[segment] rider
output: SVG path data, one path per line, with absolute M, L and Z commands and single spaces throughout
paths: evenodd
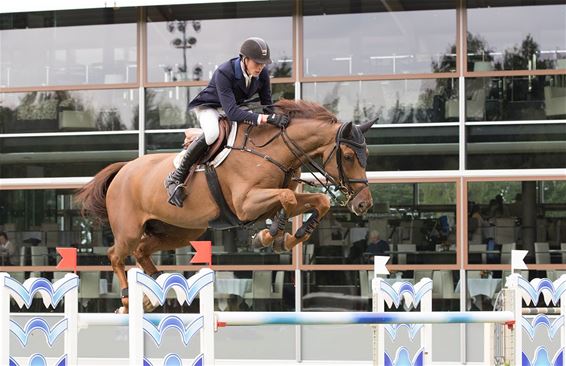
M 200 92 L 189 104 L 189 108 L 194 109 L 196 115 L 203 130 L 203 134 L 193 141 L 188 148 L 178 168 L 167 176 L 165 183 L 169 196 L 168 203 L 182 208 L 185 197 L 184 182 L 192 165 L 200 158 L 209 145 L 213 144 L 219 135 L 219 117 L 222 112 L 232 121 L 249 123 L 255 125 L 261 125 L 267 123 L 284 128 L 289 122 L 287 115 L 265 114 L 260 114 L 244 110 L 240 106 L 243 102 L 258 93 L 262 105 L 272 105 L 269 73 L 265 65 L 271 63 L 269 46 L 262 38 L 253 37 L 245 40 L 241 45 L 239 57 L 233 58 L 222 64 L 215 71 L 207 87 Z

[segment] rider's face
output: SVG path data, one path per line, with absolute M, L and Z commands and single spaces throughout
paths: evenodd
M 245 58 L 244 62 L 248 73 L 249 75 L 257 78 L 265 66 L 265 64 L 258 63 L 253 60 L 249 58 Z

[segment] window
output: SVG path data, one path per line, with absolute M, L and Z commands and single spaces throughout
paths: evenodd
M 292 26 L 291 12 L 294 5 L 290 1 L 258 2 L 247 3 L 204 4 L 181 6 L 148 7 L 147 37 L 148 41 L 148 81 L 153 82 L 193 81 L 210 80 L 215 69 L 224 62 L 238 55 L 240 45 L 248 37 L 255 36 L 264 38 L 269 45 L 273 64 L 269 66 L 272 77 L 291 77 L 293 67 Z
M 304 48 L 303 75 L 308 77 L 325 76 L 349 76 L 375 74 L 406 74 L 440 72 L 455 72 L 456 68 L 455 46 L 456 38 L 456 12 L 453 4 L 440 3 L 424 7 L 422 2 L 399 2 L 392 6 L 381 2 L 361 1 L 354 3 L 339 1 L 321 1 L 304 0 L 303 5 L 304 21 L 303 32 Z
M 5 14 L 0 14 L 0 55 L 0 87 L 17 87 L 34 86 L 133 83 L 137 82 L 137 61 L 136 10 L 132 8 L 124 8 L 118 9 L 107 8 L 83 10 Z

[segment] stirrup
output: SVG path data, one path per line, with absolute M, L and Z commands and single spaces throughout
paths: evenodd
M 170 204 L 179 207 L 183 207 L 183 202 L 187 196 L 186 192 L 185 191 L 185 186 L 182 184 L 178 184 L 170 195 L 168 202 Z

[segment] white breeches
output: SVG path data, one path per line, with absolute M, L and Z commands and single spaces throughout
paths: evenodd
M 207 145 L 211 145 L 215 142 L 219 135 L 219 124 L 218 120 L 221 111 L 213 108 L 202 107 L 198 107 L 195 109 L 195 113 L 205 136 L 205 140 Z

